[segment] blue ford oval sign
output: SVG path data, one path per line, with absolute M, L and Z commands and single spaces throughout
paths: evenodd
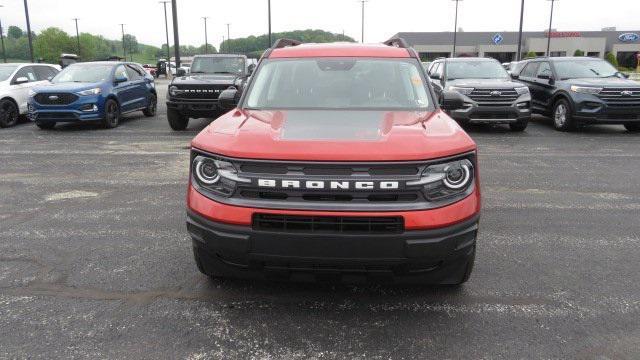
M 623 42 L 635 42 L 639 40 L 640 39 L 640 35 L 639 35 L 635 33 L 624 33 L 618 36 L 619 40 Z
M 504 40 L 503 36 L 499 34 L 495 34 L 492 39 L 494 44 L 498 45 L 499 44 Z

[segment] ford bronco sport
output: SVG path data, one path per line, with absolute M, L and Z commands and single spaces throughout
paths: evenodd
M 220 95 L 220 104 L 232 109 L 212 123 L 193 139 L 187 202 L 187 228 L 192 238 L 196 264 L 201 272 L 211 277 L 234 277 L 280 279 L 303 281 L 384 282 L 434 284 L 461 284 L 469 278 L 474 263 L 480 206 L 476 144 L 443 110 L 452 110 L 463 105 L 463 98 L 456 92 L 444 92 L 442 105 L 438 104 L 416 53 L 400 38 L 377 45 L 341 44 L 300 44 L 296 41 L 281 39 L 265 53 L 238 104 L 234 103 L 238 90 L 229 88 Z

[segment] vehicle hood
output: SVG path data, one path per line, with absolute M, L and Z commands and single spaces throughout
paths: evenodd
M 595 86 L 600 87 L 640 87 L 640 82 L 628 79 L 614 78 L 578 78 L 574 79 L 564 80 L 571 85 Z
M 331 161 L 403 161 L 436 159 L 475 150 L 475 143 L 456 123 L 440 110 L 428 112 L 402 111 L 379 111 L 287 110 L 259 111 L 236 109 L 218 118 L 193 139 L 192 146 L 208 152 L 238 158 L 284 160 Z
M 92 89 L 97 87 L 101 87 L 102 83 L 76 83 L 71 82 L 67 83 L 61 83 L 57 84 L 49 83 L 42 85 L 37 86 L 34 90 L 36 92 L 77 92 Z
M 232 84 L 237 77 L 236 75 L 224 74 L 193 74 L 185 76 L 176 78 L 172 81 L 172 85 L 207 85 Z
M 524 86 L 522 83 L 516 82 L 509 79 L 459 79 L 447 81 L 447 86 L 454 86 L 467 87 L 493 89 L 510 89 Z

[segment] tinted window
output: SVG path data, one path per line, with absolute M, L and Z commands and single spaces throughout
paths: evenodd
M 429 98 L 423 79 L 421 66 L 416 60 L 402 59 L 328 58 L 310 59 L 288 59 L 264 60 L 249 91 L 245 105 L 250 108 L 263 109 L 391 109 L 423 110 L 429 107 Z
M 126 66 L 120 65 L 116 68 L 116 70 L 114 76 L 114 78 L 123 78 L 127 79 L 127 81 L 129 80 L 129 76 L 125 67 Z
M 33 67 L 35 68 L 36 75 L 39 81 L 44 81 L 54 77 L 57 73 L 57 72 L 58 71 L 51 67 L 47 66 L 37 66 Z
M 131 65 L 126 65 L 126 69 L 128 76 L 129 80 L 133 81 L 138 80 L 139 80 L 143 77 L 139 70 L 135 67 Z
M 593 59 L 591 60 L 576 60 L 568 61 L 570 60 L 555 61 L 554 63 L 557 73 L 560 78 L 594 78 L 611 77 L 617 75 L 617 70 L 605 60 Z
M 532 78 L 536 76 L 539 63 L 532 62 L 527 64 L 520 75 L 522 77 L 527 77 Z
M 30 82 L 38 81 L 37 77 L 34 70 L 32 66 L 27 66 L 22 68 L 18 71 L 14 77 L 14 81 L 19 78 L 24 77 L 26 77 L 29 81 Z
M 238 74 L 243 74 L 245 70 L 245 62 L 244 58 L 228 57 L 195 57 L 191 66 L 191 73 L 208 73 L 231 74 L 237 75 Z
M 485 79 L 508 78 L 509 76 L 505 69 L 497 61 L 448 61 L 446 69 L 446 76 L 448 80 L 457 79 Z
M 540 62 L 539 65 L 538 70 L 536 76 L 544 75 L 545 76 L 552 76 L 552 71 L 549 63 L 547 62 Z
M 437 76 L 439 78 L 443 77 L 442 76 L 443 63 L 441 62 L 436 64 L 435 64 L 433 68 L 432 69 L 431 75 Z
M 4 81 L 8 79 L 13 72 L 17 69 L 17 65 L 0 65 L 0 81 Z
M 80 82 L 81 83 L 94 83 L 106 81 L 110 76 L 113 66 L 104 64 L 90 64 L 75 64 L 67 67 L 56 75 L 52 81 L 54 83 Z

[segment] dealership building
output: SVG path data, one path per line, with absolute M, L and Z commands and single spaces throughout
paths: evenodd
M 640 31 L 616 31 L 613 27 L 599 31 L 551 31 L 551 56 L 573 56 L 576 50 L 580 50 L 587 56 L 603 58 L 609 51 L 616 56 L 621 67 L 637 67 L 637 56 L 640 52 Z M 497 32 L 457 32 L 456 50 L 457 56 L 469 56 L 492 57 L 497 59 L 501 62 L 515 61 L 518 44 L 518 32 Z M 432 60 L 439 57 L 451 57 L 454 32 L 400 32 L 394 36 L 403 38 L 420 53 L 421 58 L 425 60 Z M 540 56 L 547 54 L 548 31 L 543 32 L 523 32 L 522 47 L 522 54 L 533 52 Z

